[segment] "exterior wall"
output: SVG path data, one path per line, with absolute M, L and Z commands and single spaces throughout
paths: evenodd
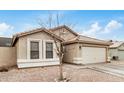
M 17 43 L 16 42 L 17 52 L 17 60 L 18 66 L 19 68 L 28 67 L 44 66 L 47 65 L 45 66 L 50 65 L 58 65 L 60 63 L 59 60 L 59 59 L 56 52 L 57 52 L 55 44 L 53 38 L 51 36 L 44 32 L 39 32 L 37 33 L 31 34 L 26 36 L 20 37 Z M 39 58 L 41 59 L 30 59 L 29 55 L 30 56 L 29 52 L 30 52 L 29 48 L 30 48 L 29 46 L 31 45 L 28 45 L 30 40 L 39 40 L 41 45 L 40 48 L 41 52 L 40 50 L 40 54 L 43 55 Z M 45 55 L 45 45 L 43 44 L 48 41 L 52 41 L 54 46 L 53 49 L 54 58 L 52 59 L 46 59 L 44 55 Z M 59 46 L 60 45 L 59 41 L 57 45 Z
M 78 64 L 85 64 L 83 63 L 83 59 L 82 55 L 83 57 L 82 53 L 83 49 L 82 51 L 83 48 L 81 47 L 88 47 L 86 46 L 90 47 L 101 48 L 105 48 L 104 53 L 105 53 L 105 57 L 104 61 L 106 62 L 108 57 L 108 53 L 107 50 L 108 46 L 96 45 L 87 44 L 83 44 L 75 43 L 76 44 L 65 45 L 66 50 L 65 53 L 64 58 L 64 62 Z M 94 52 L 93 53 L 94 55 Z
M 114 49 L 109 49 L 109 55 L 111 59 L 113 56 L 118 56 L 118 49 L 116 48 Z
M 13 66 L 16 65 L 16 48 L 14 47 L 0 47 L 0 67 L 6 66 L 7 67 Z
M 63 57 L 64 61 L 64 62 L 71 63 L 75 63 L 75 61 L 78 61 L 79 56 L 80 58 L 79 48 L 79 44 L 76 43 L 76 44 L 65 45 L 65 49 L 64 58 Z
M 118 56 L 120 61 L 124 61 L 124 42 L 122 45 L 118 47 Z
M 53 31 L 53 33 L 59 36 L 61 36 L 61 38 L 62 38 L 66 41 L 72 39 L 76 37 L 75 35 L 66 29 L 65 28 L 61 28 L 63 29 L 60 29 Z M 64 31 L 64 32 L 63 33 L 63 31 Z
M 118 56 L 120 61 L 124 61 L 124 50 L 118 50 Z

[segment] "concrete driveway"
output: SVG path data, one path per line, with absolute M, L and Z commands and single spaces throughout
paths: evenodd
M 119 77 L 124 78 L 124 61 L 113 61 L 110 63 L 106 63 L 108 64 L 103 63 L 105 64 L 100 64 L 90 65 L 87 67 L 93 70 L 96 70 L 97 71 L 106 73 L 118 76 Z

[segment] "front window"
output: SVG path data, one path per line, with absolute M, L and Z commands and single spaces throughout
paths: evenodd
M 33 59 L 39 59 L 39 42 L 33 41 L 31 41 L 30 44 L 30 49 L 31 47 L 30 52 L 30 58 Z
M 53 58 L 53 43 L 47 42 L 46 43 L 46 58 Z

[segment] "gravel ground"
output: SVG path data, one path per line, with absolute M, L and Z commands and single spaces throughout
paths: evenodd
M 57 66 L 53 66 L 49 67 L 42 67 L 34 68 L 20 69 L 14 68 L 10 70 L 8 71 L 10 72 L 0 72 L 0 81 L 3 82 L 54 82 L 58 79 L 59 75 L 59 67 Z M 124 78 L 122 78 L 108 74 L 96 71 L 90 69 L 84 68 L 80 69 L 76 67 L 78 66 L 69 65 L 71 66 L 64 64 L 63 69 L 64 73 L 64 77 L 66 77 L 70 78 L 70 82 L 119 82 L 124 81 Z

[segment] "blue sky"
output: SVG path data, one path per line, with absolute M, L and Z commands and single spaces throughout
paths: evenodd
M 94 37 L 101 39 L 105 39 L 107 40 L 111 39 L 116 40 L 124 40 L 124 11 L 122 10 L 116 10 L 118 11 L 111 10 L 113 11 L 105 10 L 88 10 L 76 11 L 78 10 L 72 11 L 67 10 L 59 11 L 46 11 L 48 10 L 43 11 L 37 10 L 39 11 L 33 10 L 2 10 L 0 12 L 0 36 L 9 36 L 9 37 L 16 33 L 20 32 L 27 31 L 34 28 L 40 27 L 38 23 L 39 21 L 37 20 L 41 19 L 44 24 L 47 22 L 49 14 L 52 14 L 53 16 L 53 22 L 52 26 L 55 26 L 56 24 L 56 19 L 55 15 L 58 13 L 59 15 L 60 25 L 67 24 L 67 25 L 71 25 L 71 28 L 73 28 L 75 32 L 79 33 L 83 35 Z

